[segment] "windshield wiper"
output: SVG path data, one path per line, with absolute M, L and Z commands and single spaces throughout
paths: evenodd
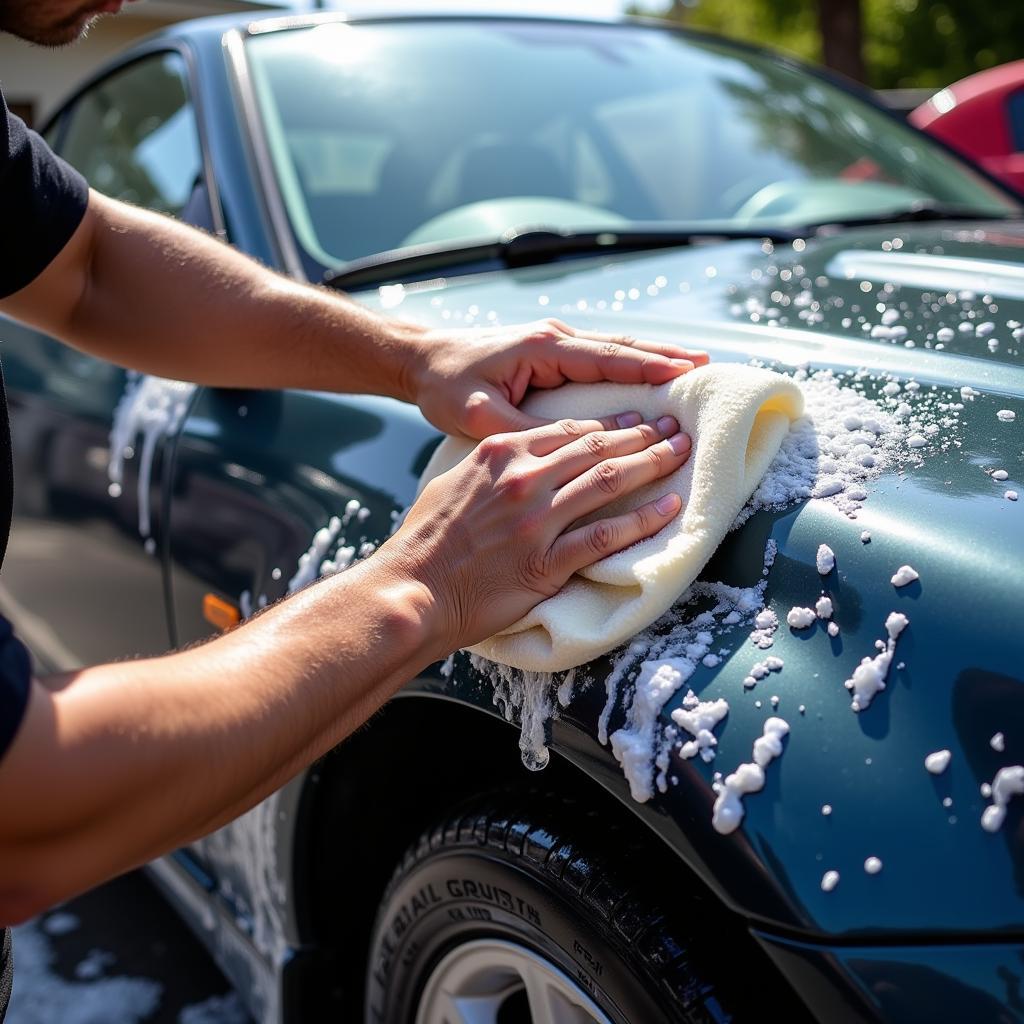
M 1019 220 L 1022 216 L 1021 212 L 1000 214 L 987 210 L 980 210 L 956 205 L 928 202 L 918 202 L 909 207 L 856 217 L 838 217 L 807 225 L 803 230 L 807 233 L 825 233 L 830 228 L 844 228 L 879 225 L 883 224 L 946 221 L 992 221 Z
M 801 237 L 798 232 L 786 229 L 715 226 L 634 226 L 597 231 L 576 231 L 545 228 L 521 228 L 507 231 L 498 239 L 455 245 L 441 243 L 395 249 L 351 261 L 337 270 L 325 273 L 323 284 L 345 290 L 368 285 L 427 279 L 453 271 L 463 274 L 493 269 L 494 262 L 510 268 L 550 263 L 566 257 L 594 255 L 606 252 L 627 252 L 653 250 L 740 239 L 761 239 L 782 243 Z

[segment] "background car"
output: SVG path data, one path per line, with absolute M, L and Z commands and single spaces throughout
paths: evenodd
M 235 823 L 150 867 L 261 1021 L 487 1022 L 801 1020 L 1013 1020 L 1019 1015 L 1024 929 L 1024 815 L 1007 788 L 1002 828 L 980 828 L 999 771 L 1024 760 L 1020 544 L 1023 505 L 1006 496 L 1024 474 L 1019 346 L 1024 312 L 1021 205 L 992 179 L 843 86 L 777 55 L 651 24 L 473 17 L 347 17 L 330 15 L 187 23 L 132 49 L 85 84 L 44 130 L 48 141 L 101 191 L 191 221 L 287 275 L 355 292 L 359 302 L 438 327 L 517 323 L 557 314 L 579 326 L 698 343 L 721 360 L 770 364 L 800 379 L 817 402 L 790 455 L 817 474 L 797 500 L 761 499 L 669 616 L 634 645 L 555 678 L 502 670 L 459 654 L 411 683 L 354 737 Z M 62 669 L 194 643 L 317 577 L 372 554 L 409 502 L 438 435 L 414 408 L 376 397 L 202 388 L 132 375 L 7 320 L 0 324 L 16 460 L 16 521 L 4 570 L 2 602 L 44 669 Z M 716 830 L 714 803 L 771 715 L 785 716 L 791 731 L 736 832 Z M 731 703 L 713 761 L 683 757 L 675 718 L 688 691 Z M 661 657 L 688 664 L 689 681 L 661 706 L 645 705 L 637 678 Z M 888 652 L 888 690 L 855 715 L 843 681 Z M 814 603 L 826 588 L 839 633 L 786 628 L 787 609 Z M 642 753 L 625 772 L 615 756 L 616 735 Z M 912 623 L 897 640 L 882 626 L 896 609 Z M 951 752 L 944 774 L 925 770 L 926 754 Z M 827 541 L 837 566 L 822 576 L 816 555 Z M 905 563 L 920 574 L 899 589 L 889 579 Z
M 910 122 L 979 164 L 1018 193 L 1024 193 L 1024 61 L 1013 61 L 969 76 L 941 90 L 909 114 Z

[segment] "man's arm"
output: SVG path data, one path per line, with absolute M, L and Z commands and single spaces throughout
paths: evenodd
M 459 647 L 472 645 L 503 628 L 559 589 L 577 570 L 659 531 L 680 510 L 679 496 L 670 494 L 633 512 L 573 527 L 613 499 L 675 471 L 689 458 L 689 443 L 670 416 L 655 423 L 619 429 L 615 421 L 568 421 L 484 440 L 464 462 L 429 483 L 399 529 L 369 560 L 302 591 L 207 645 L 156 659 L 99 666 L 33 685 L 25 718 L 0 767 L 0 925 L 20 921 L 48 906 L 208 832 L 252 806 L 343 739 L 421 668 Z
M 148 373 L 212 386 L 266 388 L 298 388 L 382 394 L 418 403 L 430 419 L 444 431 L 479 436 L 538 424 L 515 410 L 528 386 L 555 387 L 569 379 L 661 383 L 707 360 L 706 354 L 673 346 L 576 331 L 553 320 L 522 327 L 458 332 L 434 332 L 380 315 L 330 290 L 301 284 L 270 271 L 244 255 L 189 226 L 91 192 L 82 223 L 62 251 L 34 281 L 0 303 L 0 310 L 101 358 Z

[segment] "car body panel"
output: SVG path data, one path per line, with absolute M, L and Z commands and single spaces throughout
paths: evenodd
M 865 1021 L 890 1020 L 906 1024 L 932 1024 L 937 1021 L 971 1021 L 980 1024 L 1018 1024 L 1024 1017 L 1021 983 L 1024 972 L 1024 947 L 1018 943 L 994 944 L 953 944 L 945 946 L 817 947 L 772 936 L 756 936 L 786 976 L 804 993 L 812 1010 L 831 1024 L 860 1024 Z M 846 998 L 840 1003 L 836 998 L 836 987 L 845 988 Z

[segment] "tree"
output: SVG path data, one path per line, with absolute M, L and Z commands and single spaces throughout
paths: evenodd
M 981 69 L 1024 57 L 1024 2 L 979 3 L 973 0 L 751 0 L 673 0 L 668 6 L 648 0 L 637 5 L 637 13 L 664 12 L 663 16 L 681 23 L 789 51 L 803 59 L 820 62 L 878 88 L 911 87 L 941 87 Z

